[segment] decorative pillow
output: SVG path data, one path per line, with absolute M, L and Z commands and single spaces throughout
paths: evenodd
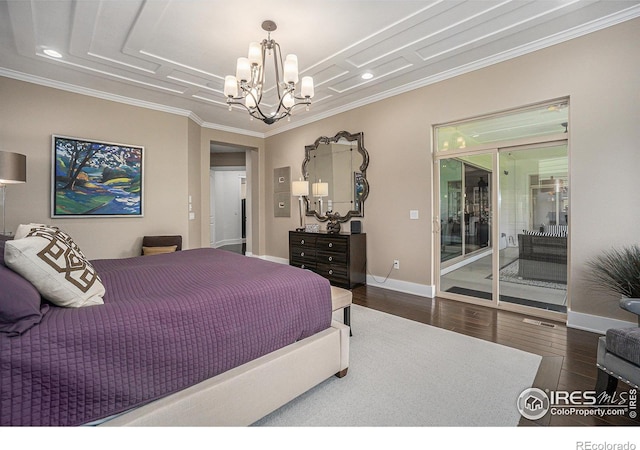
M 523 234 L 525 235 L 536 236 L 557 237 L 565 237 L 567 236 L 566 232 L 559 232 L 555 233 L 551 232 L 543 232 L 537 231 L 523 230 Z
M 4 249 L 5 243 L 6 241 L 11 239 L 12 238 L 4 235 L 0 235 L 0 265 L 5 265 L 4 260 Z
M 39 228 L 47 228 L 51 229 L 55 227 L 48 226 L 44 224 L 32 223 L 27 224 L 20 224 L 15 232 L 14 239 L 21 239 L 27 236 L 27 235 L 32 229 Z
M 54 227 L 33 227 L 24 238 L 5 242 L 5 264 L 33 284 L 44 298 L 59 306 L 68 307 L 79 307 L 103 304 L 104 287 L 95 269 L 73 241 L 69 235 Z
M 168 253 L 172 253 L 177 251 L 177 245 L 174 245 L 170 246 L 157 246 L 151 247 L 143 246 L 142 251 L 143 249 L 143 255 L 152 255 Z
M 48 305 L 41 305 L 41 296 L 35 287 L 28 281 L 2 264 L 0 264 L 0 284 L 2 288 L 0 291 L 0 332 L 13 336 L 20 335 L 32 327 L 40 322 L 43 316 L 49 309 Z

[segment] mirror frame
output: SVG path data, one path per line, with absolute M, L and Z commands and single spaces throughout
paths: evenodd
M 363 132 L 353 134 L 346 131 L 341 131 L 332 137 L 320 136 L 313 144 L 305 146 L 305 158 L 302 164 L 302 172 L 304 179 L 308 181 L 308 175 L 307 166 L 311 159 L 313 151 L 317 150 L 319 145 L 336 143 L 341 139 L 345 139 L 349 142 L 357 142 L 357 150 L 362 157 L 362 163 L 359 168 L 360 173 L 362 173 L 364 188 L 360 202 L 360 211 L 350 210 L 343 216 L 338 212 L 321 215 L 315 210 L 310 209 L 310 201 L 308 196 L 303 197 L 307 216 L 314 216 L 318 221 L 323 222 L 330 220 L 333 222 L 345 222 L 349 220 L 353 217 L 364 217 L 364 204 L 369 192 L 369 184 L 365 173 L 369 163 L 369 155 L 364 146 L 364 137 Z

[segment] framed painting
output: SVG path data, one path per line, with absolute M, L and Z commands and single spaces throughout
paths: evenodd
M 95 217 L 143 217 L 143 187 L 144 147 L 104 142 L 52 135 L 52 182 L 51 218 Z

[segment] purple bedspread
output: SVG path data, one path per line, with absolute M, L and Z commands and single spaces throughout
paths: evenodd
M 331 321 L 330 287 L 327 280 L 309 271 L 213 249 L 195 249 L 169 254 L 114 260 L 92 260 L 106 288 L 105 304 L 77 309 L 52 307 L 39 324 L 20 336 L 10 338 L 0 333 L 0 425 L 33 425 L 42 426 L 79 425 L 119 413 L 183 389 L 327 328 Z

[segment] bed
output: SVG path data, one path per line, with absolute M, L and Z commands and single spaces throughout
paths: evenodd
M 116 426 L 223 425 L 249 425 L 334 374 L 345 375 L 348 367 L 348 327 L 331 320 L 331 298 L 329 282 L 312 272 L 215 249 L 195 249 L 168 254 L 90 261 L 104 286 L 103 304 L 76 308 L 55 306 L 42 301 L 40 318 L 22 333 L 0 333 L 0 426 L 65 426 L 88 425 Z M 4 261 L 0 261 L 0 278 L 11 274 Z

